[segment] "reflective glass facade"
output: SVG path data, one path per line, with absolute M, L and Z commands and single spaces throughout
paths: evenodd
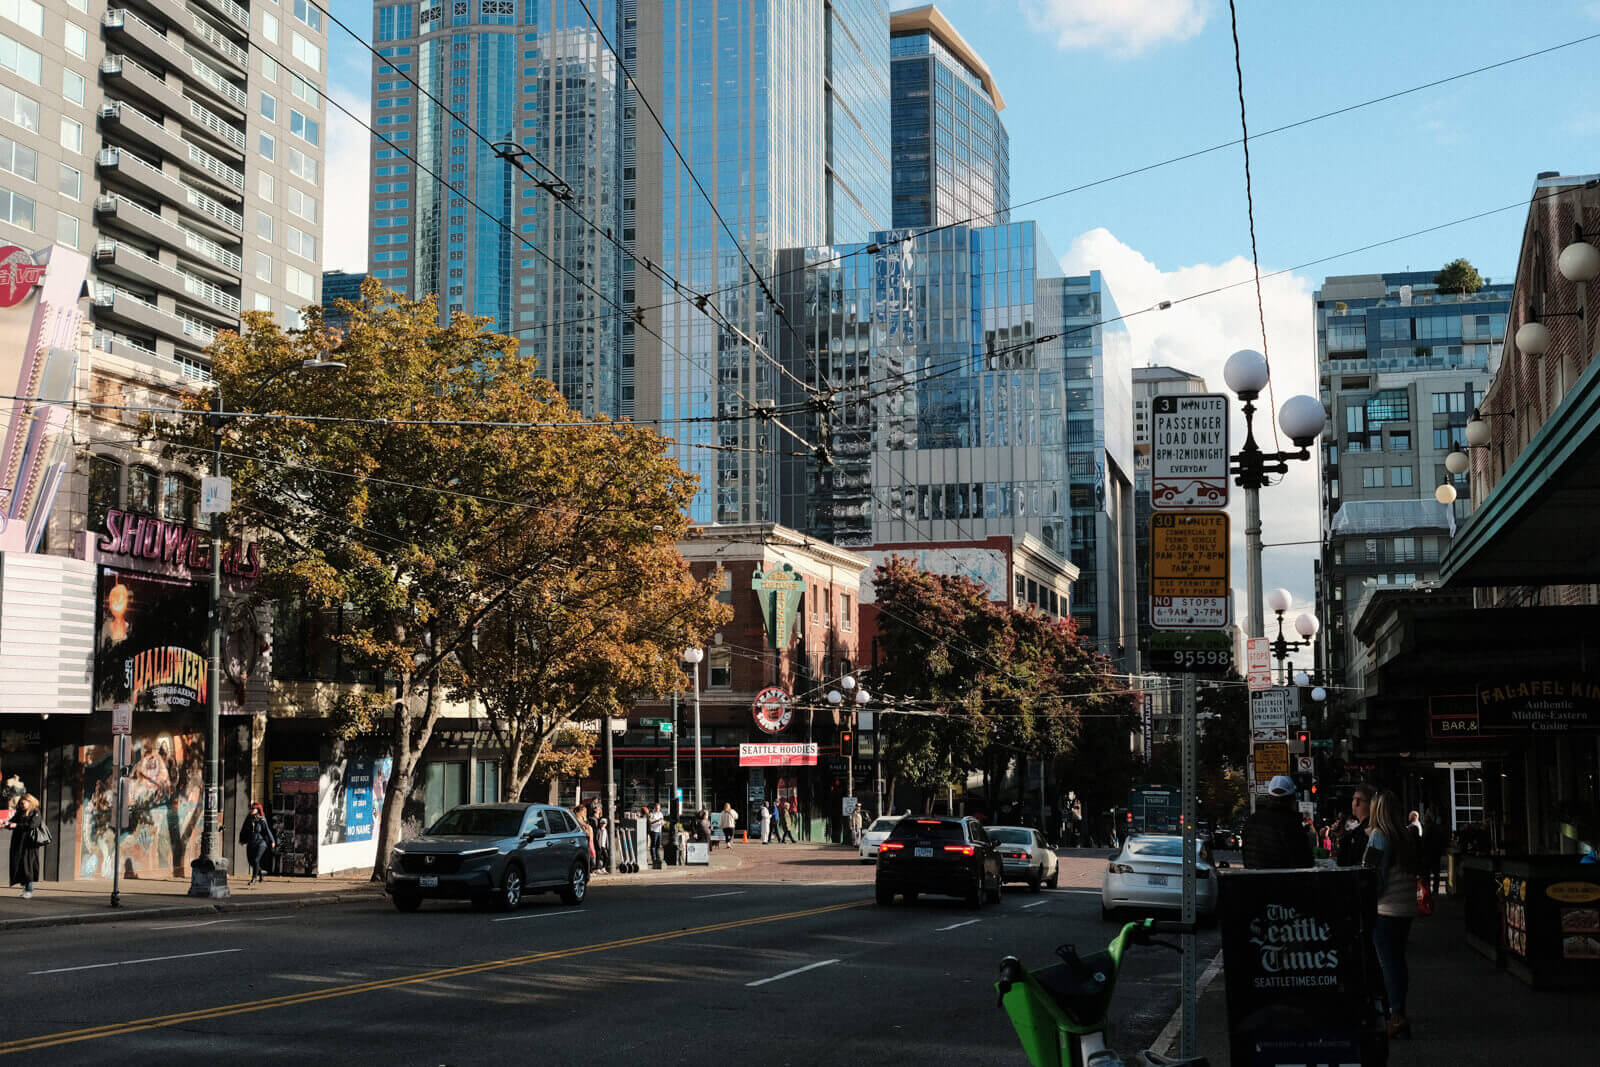
M 1009 220 L 1009 136 L 982 77 L 941 42 L 934 32 L 920 30 L 894 35 L 890 41 L 894 227 L 923 227 L 969 220 L 994 224 Z
M 459 311 L 491 319 L 495 329 L 512 335 L 584 414 L 615 414 L 620 408 L 620 317 L 612 306 L 621 296 L 620 253 L 588 224 L 616 233 L 622 229 L 618 146 L 621 116 L 620 75 L 616 64 L 582 5 L 573 0 L 446 0 L 440 3 L 385 5 L 375 8 L 374 27 L 373 126 L 397 147 L 373 138 L 370 272 L 390 288 L 414 297 L 437 293 L 442 317 Z M 556 202 L 533 181 L 549 179 L 534 162 L 526 163 L 535 178 L 525 176 L 410 84 L 409 75 L 490 141 L 514 140 L 571 186 L 573 212 Z M 590 0 L 589 7 L 609 35 L 619 19 L 616 2 Z M 398 147 L 447 179 L 443 183 L 406 159 Z M 527 247 L 534 244 L 559 266 Z
M 779 298 L 790 308 L 797 330 L 781 339 L 784 362 L 798 377 L 823 380 L 837 389 L 840 402 L 829 427 L 834 464 L 826 470 L 811 458 L 788 457 L 782 462 L 779 521 L 844 546 L 965 540 L 1032 533 L 1082 568 L 1071 605 L 1086 633 L 1117 632 L 1123 603 L 1122 567 L 1131 562 L 1121 543 L 1132 521 L 1128 478 L 1132 454 L 1129 344 L 1121 324 L 1099 325 L 1099 318 L 1117 314 L 1098 273 L 1066 279 L 1034 223 L 952 228 L 891 244 L 904 230 L 873 234 L 869 243 L 785 250 L 778 256 Z M 804 432 L 820 440 L 825 427 L 814 418 Z M 780 402 L 799 402 L 798 389 L 788 388 Z
M 888 11 L 886 0 L 832 0 L 827 4 L 828 120 L 828 242 L 854 241 L 891 225 L 889 68 Z

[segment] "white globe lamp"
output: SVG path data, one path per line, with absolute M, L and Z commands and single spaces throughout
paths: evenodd
M 1225 383 L 1242 400 L 1252 400 L 1266 387 L 1270 376 L 1269 366 L 1263 354 L 1255 350 L 1245 349 L 1234 352 L 1226 361 L 1223 371 Z

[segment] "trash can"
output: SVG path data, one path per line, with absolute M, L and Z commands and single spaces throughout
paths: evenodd
M 1227 870 L 1219 872 L 1219 918 L 1222 936 L 1227 1014 L 1232 1067 L 1274 1067 L 1278 1065 L 1332 1063 L 1376 1067 L 1387 1063 L 1387 1040 L 1381 1008 L 1383 985 L 1371 939 L 1376 906 L 1377 871 L 1365 868 L 1290 870 Z

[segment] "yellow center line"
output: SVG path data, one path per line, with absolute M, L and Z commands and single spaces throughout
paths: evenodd
M 592 953 L 622 949 L 738 928 L 803 918 L 863 906 L 867 900 L 636 936 L 582 946 L 545 951 L 497 960 L 462 965 L 413 974 L 212 1007 L 14 1040 L 0 1043 L 0 1055 L 23 1052 L 246 1013 L 296 1006 L 312 1002 L 467 976 Z

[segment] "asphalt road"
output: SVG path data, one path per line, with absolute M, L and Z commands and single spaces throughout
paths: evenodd
M 1026 1062 L 991 986 L 999 958 L 1011 952 L 1033 967 L 1051 962 L 1054 945 L 1074 940 L 1084 952 L 1104 946 L 1117 927 L 1100 919 L 1097 891 L 1008 889 L 1001 904 L 974 911 L 936 897 L 883 909 L 872 904 L 870 884 L 763 884 L 695 880 L 649 885 L 601 884 L 575 909 L 546 894 L 511 914 L 476 912 L 462 904 L 429 902 L 419 914 L 399 915 L 384 901 L 247 917 L 54 928 L 6 935 L 7 970 L 0 1057 L 47 1063 L 226 1063 L 451 1064 L 516 1063 L 565 1064 L 755 1062 L 772 1065 L 833 1063 L 1000 1064 Z M 1175 953 L 1150 947 L 1130 952 L 1115 998 L 1113 1039 L 1126 1050 L 1148 1045 L 1175 1007 L 1178 960 Z M 1201 937 L 1205 957 L 1215 954 L 1215 933 Z

